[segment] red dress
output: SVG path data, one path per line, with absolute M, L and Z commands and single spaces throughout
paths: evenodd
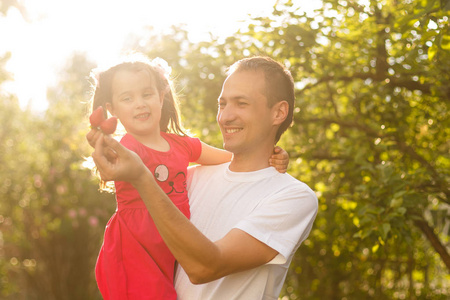
M 163 241 L 138 193 L 131 184 L 125 182 L 115 181 L 117 207 L 116 211 L 107 224 L 104 236 L 104 241 L 97 260 L 96 269 L 96 278 L 99 289 L 104 299 L 116 299 L 120 300 L 133 299 L 176 299 L 176 294 L 173 283 L 175 259 Z M 156 180 L 162 189 L 182 212 L 189 218 L 190 216 L 188 199 L 186 187 L 186 175 L 189 162 L 196 161 L 201 153 L 201 142 L 196 138 L 186 137 L 160 132 L 170 146 L 170 150 L 166 152 L 161 152 L 151 149 L 136 141 L 131 135 L 127 134 L 121 139 L 121 144 L 137 153 L 154 175 Z

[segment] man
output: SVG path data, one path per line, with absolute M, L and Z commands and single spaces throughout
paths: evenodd
M 223 136 L 223 147 L 234 154 L 231 163 L 215 166 L 199 166 L 190 171 L 187 182 L 191 207 L 191 222 L 182 214 L 158 186 L 153 176 L 136 155 L 122 147 L 111 138 L 105 137 L 105 144 L 117 153 L 118 158 L 108 162 L 102 138 L 97 140 L 93 156 L 103 180 L 121 180 L 130 182 L 138 190 L 162 237 L 179 263 L 175 284 L 179 299 L 277 299 L 293 256 L 299 246 L 308 236 L 317 212 L 317 199 L 313 191 L 303 183 L 286 174 L 281 174 L 271 167 L 268 162 L 276 143 L 292 121 L 294 101 L 294 84 L 290 73 L 280 64 L 267 57 L 255 57 L 240 60 L 231 67 L 220 96 L 217 120 Z

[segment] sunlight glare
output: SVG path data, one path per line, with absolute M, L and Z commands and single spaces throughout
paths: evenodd
M 42 111 L 47 108 L 46 93 L 47 87 L 57 84 L 57 74 L 61 72 L 69 57 L 75 53 L 86 53 L 89 59 L 99 64 L 105 64 L 120 54 L 125 42 L 133 36 L 144 36 L 149 26 L 158 32 L 175 25 L 183 24 L 189 33 L 189 39 L 194 42 L 207 39 L 211 33 L 218 37 L 231 35 L 245 25 L 250 16 L 270 15 L 277 0 L 230 0 L 226 1 L 194 0 L 187 1 L 181 0 L 149 0 L 145 1 L 137 0 L 23 0 L 18 2 L 22 4 L 25 9 L 10 8 L 6 17 L 0 15 L 0 37 L 3 41 L 0 45 L 0 56 L 10 50 L 12 55 L 6 66 L 7 71 L 13 73 L 13 81 L 4 83 L 3 87 L 18 97 L 22 107 L 30 106 L 34 110 Z

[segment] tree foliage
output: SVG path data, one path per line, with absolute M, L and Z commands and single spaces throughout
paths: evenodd
M 73 57 L 74 64 L 61 74 L 61 81 L 59 87 L 49 92 L 49 109 L 42 115 L 37 115 L 27 110 L 21 110 L 14 96 L 0 98 L 2 127 L 0 131 L 3 142 L 0 147 L 1 151 L 0 218 L 0 299 L 91 299 L 98 294 L 93 272 L 96 258 L 101 242 L 104 225 L 114 209 L 113 195 L 99 194 L 97 181 L 89 169 L 83 166 L 84 160 L 90 153 L 84 136 L 88 127 L 83 96 L 87 90 L 87 86 L 77 87 L 81 77 L 88 75 L 92 64 L 84 63 L 84 74 L 78 69 L 82 65 L 79 57 Z
M 323 1 L 323 7 L 312 14 L 306 13 L 292 1 L 277 2 L 272 16 L 252 20 L 247 30 L 226 39 L 180 47 L 172 54 L 158 52 L 152 49 L 166 49 L 154 40 L 147 53 L 170 58 L 177 69 L 185 98 L 184 107 L 185 123 L 205 140 L 218 131 L 209 125 L 215 112 L 214 106 L 224 74 L 223 63 L 227 65 L 242 57 L 260 54 L 274 57 L 289 66 L 296 81 L 297 91 L 297 105 L 294 125 L 281 141 L 292 157 L 291 173 L 311 186 L 320 196 L 320 212 L 311 236 L 300 249 L 294 261 L 283 292 L 288 298 L 329 299 L 353 298 L 376 299 L 445 299 L 449 294 L 448 276 L 450 265 L 448 250 L 449 222 L 449 116 L 448 107 L 450 95 L 448 2 L 431 0 L 418 2 L 404 1 Z M 163 44 L 166 39 L 158 38 Z
M 185 126 L 207 143 L 220 147 L 221 139 L 215 120 L 217 102 L 227 67 L 240 58 L 255 55 L 268 55 L 288 65 L 296 81 L 296 106 L 293 126 L 279 141 L 291 156 L 290 173 L 313 188 L 319 197 L 320 210 L 310 236 L 295 255 L 282 292 L 283 299 L 447 299 L 450 294 L 449 277 L 450 264 L 449 249 L 450 114 L 448 109 L 450 96 L 450 39 L 448 19 L 450 3 L 444 0 L 359 0 L 322 1 L 322 7 L 313 13 L 304 12 L 296 1 L 276 1 L 272 15 L 250 20 L 247 29 L 227 38 L 211 37 L 211 41 L 194 43 L 188 41 L 189 32 L 176 26 L 164 34 L 152 34 L 126 46 L 140 50 L 152 57 L 163 57 L 173 69 Z M 104 225 L 114 209 L 112 195 L 98 193 L 96 179 L 83 165 L 90 150 L 84 138 L 88 126 L 86 118 L 89 84 L 86 78 L 93 65 L 81 55 L 75 55 L 61 74 L 60 84 L 49 91 L 49 110 L 42 116 L 21 110 L 14 95 L 1 94 L 0 105 L 2 143 L 0 147 L 0 299 L 95 299 L 99 297 L 93 275 L 95 259 L 100 246 Z M 0 62 L 0 83 L 10 77 L 2 71 L 7 55 Z
M 450 263 L 448 252 L 449 156 L 449 115 L 448 106 L 450 97 L 448 11 L 439 1 L 420 1 L 419 5 L 405 1 L 371 1 L 365 4 L 358 1 L 323 1 L 323 8 L 312 17 L 304 14 L 290 2 L 281 8 L 276 8 L 274 18 L 259 19 L 250 33 L 258 37 L 255 46 L 263 40 L 265 53 L 289 63 L 298 82 L 298 106 L 294 126 L 286 142 L 286 149 L 298 149 L 290 155 L 299 162 L 292 167 L 298 178 L 306 180 L 320 195 L 321 211 L 310 242 L 315 247 L 304 247 L 297 257 L 301 275 L 303 261 L 318 253 L 324 258 L 316 261 L 316 268 L 309 268 L 308 278 L 321 278 L 312 289 L 294 276 L 286 291 L 293 287 L 297 296 L 320 293 L 319 299 L 339 299 L 346 296 L 377 299 L 402 297 L 430 299 L 446 298 L 449 288 L 445 277 L 432 274 L 448 274 Z

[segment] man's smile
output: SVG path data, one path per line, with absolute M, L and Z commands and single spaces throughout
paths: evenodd
M 242 129 L 243 128 L 228 128 L 224 130 L 226 131 L 225 132 L 229 134 L 240 132 Z

